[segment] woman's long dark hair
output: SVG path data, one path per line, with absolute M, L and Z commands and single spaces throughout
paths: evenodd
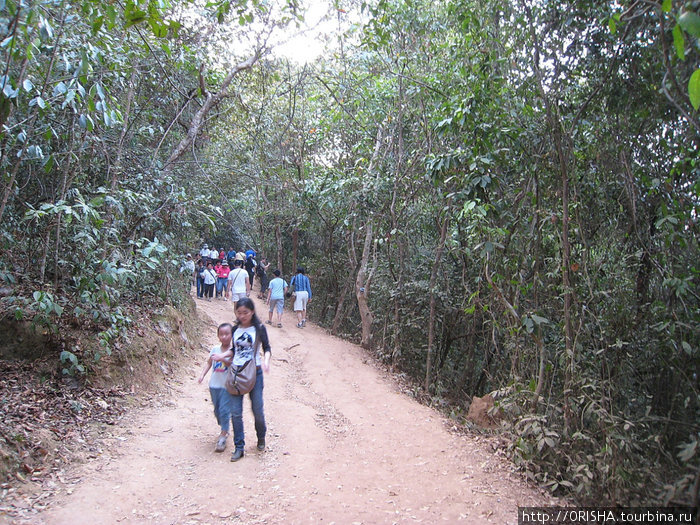
M 255 305 L 253 301 L 248 297 L 244 297 L 239 300 L 236 305 L 236 309 L 241 307 L 245 307 L 252 311 L 253 315 L 251 321 L 252 325 L 258 330 L 262 327 L 262 323 L 255 312 Z M 234 329 L 239 326 L 240 322 L 236 318 L 236 323 Z

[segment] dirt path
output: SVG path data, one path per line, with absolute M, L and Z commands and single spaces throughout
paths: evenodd
M 78 467 L 48 508 L 31 519 L 34 524 L 166 524 L 241 523 L 298 524 L 485 523 L 516 524 L 518 505 L 546 504 L 547 500 L 540 492 L 524 484 L 505 459 L 493 453 L 492 440 L 450 432 L 448 420 L 402 393 L 389 376 L 370 365 L 362 349 L 331 336 L 313 325 L 298 330 L 290 312 L 286 311 L 284 328 L 268 327 L 273 351 L 271 373 L 265 377 L 265 411 L 268 424 L 268 448 L 262 454 L 255 449 L 255 434 L 247 397 L 245 401 L 246 456 L 238 463 L 230 463 L 231 441 L 223 455 L 212 452 L 218 432 L 206 383 L 199 385 L 196 380 L 207 351 L 174 383 L 171 396 L 155 399 L 118 438 L 112 439 L 98 459 Z M 215 324 L 233 319 L 232 303 L 197 301 L 197 305 L 215 322 L 202 327 L 209 345 L 216 344 Z M 258 312 L 267 315 L 263 303 L 256 300 Z

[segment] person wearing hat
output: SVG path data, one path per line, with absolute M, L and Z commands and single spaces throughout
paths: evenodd
M 186 283 L 189 281 L 189 285 L 188 290 L 194 283 L 195 269 L 195 265 L 191 254 L 187 252 L 185 260 L 180 268 L 180 273 L 185 274 L 187 277 Z
M 227 281 L 230 270 L 228 263 L 224 258 L 224 260 L 216 263 L 215 269 L 217 274 L 216 293 L 216 298 L 228 298 Z
M 199 253 L 200 257 L 203 261 L 206 266 L 207 261 L 208 263 L 209 253 L 208 244 L 205 243 Z
M 205 288 L 204 295 L 207 301 L 211 301 L 214 294 L 214 290 L 217 279 L 216 278 L 216 273 L 213 267 L 213 263 L 209 261 L 204 272 L 204 284 Z

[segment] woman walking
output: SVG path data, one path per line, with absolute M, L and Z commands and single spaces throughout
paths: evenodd
M 228 261 L 224 258 L 215 268 L 217 273 L 216 294 L 217 298 L 221 298 L 228 301 L 229 292 L 228 294 L 228 283 L 227 279 L 230 272 L 230 269 L 228 265 Z
M 247 297 L 243 297 L 237 302 L 236 311 L 237 323 L 234 328 L 233 339 L 233 348 L 229 352 L 217 355 L 224 359 L 233 355 L 232 366 L 241 366 L 254 357 L 257 369 L 255 386 L 249 394 L 254 417 L 257 440 L 257 449 L 262 452 L 265 448 L 266 426 L 264 414 L 263 391 L 263 372 L 269 372 L 270 366 L 271 350 L 266 329 L 255 313 L 255 307 L 253 301 Z M 244 455 L 245 440 L 244 435 L 244 426 L 242 414 L 243 400 L 243 395 L 232 395 L 231 408 L 231 414 L 234 434 L 233 438 L 235 449 L 232 454 L 231 461 L 239 461 Z M 261 358 L 260 351 L 261 346 L 264 354 Z
M 213 296 L 214 289 L 216 281 L 216 272 L 214 271 L 212 262 L 208 262 L 207 267 L 204 272 L 204 295 L 207 299 L 207 301 L 211 301 Z

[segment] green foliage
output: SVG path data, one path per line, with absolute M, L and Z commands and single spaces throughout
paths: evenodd
M 700 69 L 697 69 L 691 76 L 688 84 L 688 88 L 690 100 L 692 105 L 695 110 L 698 110 L 700 106 Z
M 81 374 L 85 372 L 85 367 L 79 363 L 78 357 L 73 353 L 69 351 L 62 351 L 60 357 L 60 361 L 65 366 L 62 370 L 63 375 L 76 375 L 77 372 Z
M 52 294 L 41 291 L 35 291 L 32 295 L 34 302 L 27 305 L 29 310 L 36 312 L 32 319 L 33 323 L 42 325 L 54 330 L 56 329 L 56 326 L 52 320 L 53 317 L 60 318 L 63 312 L 63 307 L 56 303 Z
M 179 24 L 170 19 L 175 5 L 155 1 L 127 3 L 123 11 L 97 0 L 75 4 L 44 2 L 27 4 L 3 3 L 0 53 L 6 66 L 1 79 L 0 112 L 0 170 L 2 174 L 2 241 L 0 248 L 10 263 L 2 267 L 2 279 L 13 292 L 2 300 L 3 310 L 18 320 L 27 320 L 51 334 L 51 345 L 66 347 L 60 357 L 68 374 L 86 373 L 102 356 L 110 354 L 131 326 L 133 312 L 153 301 L 178 305 L 187 298 L 178 273 L 179 257 L 211 222 L 212 206 L 191 204 L 196 198 L 185 191 L 186 177 L 174 178 L 153 168 L 154 132 L 162 133 L 177 111 L 178 98 L 187 88 L 171 89 L 175 82 L 186 81 L 190 55 L 184 50 L 174 59 L 167 43 L 181 37 Z M 94 330 L 100 347 L 68 348 L 71 328 Z

